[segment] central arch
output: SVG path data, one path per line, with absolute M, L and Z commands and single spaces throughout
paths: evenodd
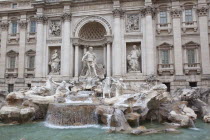
M 90 16 L 85 18 L 78 22 L 78 23 L 74 29 L 74 35 L 73 42 L 75 49 L 75 76 L 77 77 L 81 71 L 83 66 L 84 65 L 77 60 L 82 60 L 82 57 L 88 49 L 89 46 L 94 47 L 94 51 L 96 55 L 97 59 L 97 64 L 104 67 L 107 71 L 110 71 L 111 66 L 111 43 L 110 43 L 112 39 L 111 34 L 112 32 L 110 24 L 103 18 L 98 16 Z
M 86 41 L 99 41 L 104 39 L 106 34 L 106 30 L 102 24 L 98 22 L 92 21 L 94 22 L 89 22 L 87 23 L 83 26 L 82 27 L 79 32 L 79 38 Z
M 87 17 L 86 17 L 79 21 L 76 26 L 74 30 L 74 37 L 79 38 L 79 33 L 82 27 L 86 24 L 92 22 L 97 22 L 101 24 L 105 29 L 106 31 L 106 35 L 111 35 L 112 32 L 111 27 L 107 20 L 106 20 L 103 18 L 99 16 L 89 16 Z

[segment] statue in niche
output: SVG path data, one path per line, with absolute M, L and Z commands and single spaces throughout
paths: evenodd
M 54 49 L 54 52 L 51 57 L 51 59 L 49 63 L 51 69 L 50 74 L 55 74 L 56 75 L 60 74 L 60 59 L 57 48 L 55 51 Z
M 84 62 L 83 75 L 84 73 L 85 78 L 90 77 L 98 77 L 97 71 L 96 68 L 97 63 L 96 62 L 96 56 L 94 52 L 93 51 L 93 47 L 89 47 L 88 51 L 84 54 L 82 58 L 82 62 Z
M 140 49 L 138 50 L 136 45 L 133 45 L 133 50 L 130 50 L 132 51 L 128 54 L 127 58 L 128 64 L 128 72 L 136 71 L 140 71 L 140 64 L 141 50 Z
M 60 36 L 61 34 L 61 26 L 59 21 L 53 21 L 52 23 L 51 21 L 50 30 L 50 35 L 55 36 Z
M 127 30 L 126 28 L 127 32 L 134 31 L 138 31 L 139 29 L 139 15 L 135 14 L 137 15 L 128 15 L 127 20 Z

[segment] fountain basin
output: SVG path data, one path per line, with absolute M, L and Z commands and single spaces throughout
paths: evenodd
M 48 108 L 47 118 L 46 119 L 47 123 L 60 126 L 78 126 L 90 124 L 97 124 L 98 122 L 98 120 L 95 114 L 95 110 L 98 104 L 84 103 L 61 103 L 63 104 L 53 103 L 55 104 L 50 104 Z

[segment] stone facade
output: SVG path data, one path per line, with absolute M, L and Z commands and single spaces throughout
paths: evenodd
M 12 91 L 20 89 L 43 84 L 47 77 L 51 76 L 58 81 L 65 80 L 76 79 L 80 76 L 83 66 L 82 57 L 87 51 L 89 47 L 93 47 L 94 53 L 98 59 L 96 63 L 105 69 L 106 76 L 121 77 L 128 84 L 137 84 L 145 81 L 149 75 L 156 75 L 159 82 L 166 83 L 168 87 L 172 90 L 179 87 L 193 86 L 204 87 L 210 86 L 210 63 L 209 30 L 210 32 L 209 15 L 209 0 L 175 0 L 171 1 L 157 0 L 100 0 L 96 1 L 92 0 L 36 0 L 14 1 L 9 0 L 0 2 L 0 88 Z

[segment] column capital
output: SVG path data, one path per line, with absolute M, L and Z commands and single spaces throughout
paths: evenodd
M 173 9 L 172 8 L 171 13 L 172 18 L 180 18 L 181 16 L 182 10 L 180 9 Z
M 26 29 L 27 27 L 27 21 L 26 20 L 23 20 L 19 21 L 19 27 L 22 29 Z
M 123 16 L 125 12 L 120 8 L 115 8 L 112 12 L 115 18 L 116 17 L 122 17 Z
M 9 24 L 7 21 L 4 21 L 0 23 L 0 27 L 2 31 L 4 31 L 8 30 Z
M 113 37 L 111 36 L 107 36 L 109 35 L 105 36 L 106 38 L 106 44 L 111 44 L 113 41 Z
M 209 8 L 207 7 L 199 7 L 201 8 L 197 8 L 197 12 L 199 17 L 202 16 L 207 16 L 208 14 Z
M 141 12 L 142 16 L 146 16 L 149 15 L 154 16 L 155 14 L 155 8 L 151 6 L 146 6 L 145 8 L 141 10 Z
M 37 15 L 35 16 L 37 23 L 46 23 L 48 18 L 46 16 L 42 15 Z
M 66 13 L 63 13 L 62 17 L 63 21 L 71 21 L 72 15 L 73 14 L 69 13 L 65 12 Z

